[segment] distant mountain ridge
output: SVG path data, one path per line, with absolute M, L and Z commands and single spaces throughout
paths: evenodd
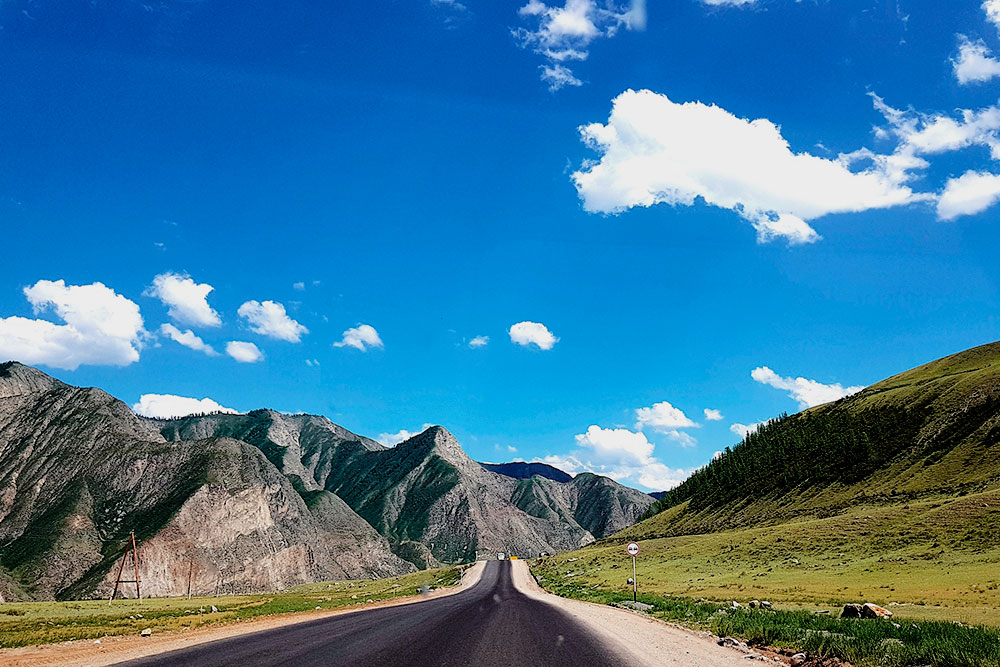
M 573 476 L 559 469 L 544 463 L 515 461 L 507 463 L 480 463 L 485 468 L 493 472 L 518 479 L 525 479 L 535 476 L 539 476 L 563 483 L 571 481 Z
M 316 416 L 258 410 L 245 414 L 213 414 L 166 420 L 138 418 L 125 404 L 98 389 L 74 388 L 30 367 L 10 362 L 0 365 L 0 593 L 7 599 L 46 599 L 108 594 L 129 531 L 135 530 L 141 545 L 145 590 L 153 596 L 184 593 L 190 564 L 193 592 L 268 590 L 314 580 L 392 575 L 443 562 L 458 562 L 502 551 L 530 555 L 578 547 L 633 523 L 653 501 L 649 496 L 597 475 L 580 475 L 565 483 L 539 476 L 517 479 L 490 471 L 469 458 L 446 428 L 434 427 L 391 449 Z

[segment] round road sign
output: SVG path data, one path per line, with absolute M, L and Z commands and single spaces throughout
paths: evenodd
M 627 545 L 626 550 L 629 555 L 634 557 L 639 553 L 640 549 L 638 544 L 634 542 L 631 542 Z

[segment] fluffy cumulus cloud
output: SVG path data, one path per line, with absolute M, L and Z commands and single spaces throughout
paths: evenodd
M 147 417 L 164 419 L 176 417 L 182 417 L 194 414 L 217 413 L 236 413 L 237 411 L 223 406 L 214 400 L 207 398 L 199 399 L 167 394 L 143 394 L 137 403 L 132 406 L 132 410 L 137 414 Z
M 475 349 L 481 348 L 487 346 L 489 342 L 489 336 L 479 335 L 471 339 L 468 343 L 468 347 Z
M 780 238 L 793 245 L 813 242 L 820 238 L 807 222 L 825 215 L 891 207 L 915 201 L 914 193 L 876 164 L 866 169 L 850 169 L 849 158 L 827 159 L 804 152 L 794 153 L 776 125 L 767 119 L 747 120 L 719 107 L 698 102 L 678 103 L 650 90 L 626 91 L 615 99 L 607 124 L 595 123 L 580 128 L 582 139 L 600 155 L 600 160 L 587 162 L 572 177 L 587 212 L 618 213 L 633 207 L 647 207 L 662 203 L 691 206 L 699 199 L 710 205 L 733 210 L 753 224 L 761 242 Z
M 164 323 L 160 328 L 161 334 L 182 345 L 191 349 L 202 352 L 209 356 L 218 356 L 218 354 L 212 346 L 206 343 L 190 329 L 183 331 L 169 323 Z
M 39 364 L 73 371 L 81 365 L 112 365 L 123 366 L 138 361 L 141 347 L 146 334 L 138 305 L 99 282 L 86 285 L 66 285 L 64 281 L 41 280 L 23 291 L 36 316 L 50 311 L 63 321 L 59 324 L 47 320 L 13 316 L 0 319 L 0 359 L 16 360 L 29 364 Z
M 221 325 L 221 319 L 218 314 L 207 302 L 207 297 L 214 289 L 210 284 L 197 284 L 190 276 L 168 272 L 155 276 L 152 283 L 144 294 L 158 299 L 168 307 L 168 315 L 177 322 L 197 326 L 215 327 Z
M 594 40 L 614 36 L 623 28 L 631 30 L 644 30 L 646 22 L 645 0 L 633 0 L 628 4 L 607 0 L 564 0 L 562 5 L 555 3 L 550 5 L 540 0 L 531 0 L 520 8 L 518 14 L 530 27 L 519 27 L 512 31 L 515 38 L 522 47 L 531 49 L 544 58 L 545 62 L 540 68 L 542 80 L 554 91 L 566 86 L 583 85 L 566 63 L 585 61 L 589 56 L 589 47 Z
M 863 390 L 865 386 L 853 386 L 843 387 L 840 383 L 826 384 L 802 377 L 793 378 L 780 376 L 768 367 L 764 366 L 753 369 L 750 376 L 759 383 L 779 389 L 788 391 L 790 397 L 796 400 L 803 409 L 835 401 Z
M 677 486 L 693 471 L 671 468 L 654 457 L 654 446 L 643 434 L 620 428 L 606 429 L 592 424 L 585 433 L 576 436 L 577 449 L 566 455 L 551 455 L 538 460 L 552 465 L 572 474 L 588 471 L 608 476 L 622 483 L 637 485 L 652 490 L 665 490 Z
M 704 416 L 707 421 L 721 421 L 724 419 L 723 415 L 720 410 L 716 409 L 709 409 L 707 408 L 703 410 Z
M 955 75 L 960 84 L 980 83 L 988 81 L 993 78 L 1000 76 L 1000 60 L 993 58 L 991 52 L 984 42 L 980 41 L 973 42 L 963 37 L 960 42 L 958 58 L 953 61 Z
M 641 429 L 645 427 L 651 427 L 657 430 L 669 430 L 673 429 L 694 427 L 698 425 L 691 420 L 680 410 L 667 401 L 662 401 L 651 406 L 637 409 L 636 414 L 637 421 L 636 428 Z
M 350 347 L 364 352 L 371 348 L 383 348 L 384 345 L 376 329 L 370 325 L 364 324 L 360 324 L 356 327 L 350 328 L 343 332 L 342 340 L 334 343 L 334 347 Z
M 940 220 L 952 220 L 960 216 L 971 215 L 984 211 L 1000 201 L 1000 175 L 973 171 L 969 171 L 959 177 L 949 179 L 937 204 L 937 213 Z
M 244 302 L 238 309 L 238 315 L 246 320 L 251 330 L 258 334 L 289 342 L 297 343 L 301 341 L 301 336 L 308 333 L 308 329 L 287 315 L 286 310 L 283 304 L 272 301 L 259 302 L 255 300 Z
M 226 353 L 236 361 L 242 363 L 255 363 L 263 360 L 264 356 L 257 346 L 253 342 L 231 341 L 226 344 Z
M 511 326 L 508 332 L 512 342 L 522 346 L 528 347 L 533 345 L 542 350 L 550 350 L 559 340 L 544 324 L 528 321 L 522 321 Z
M 392 447 L 409 439 L 421 433 L 433 425 L 429 423 L 425 423 L 419 430 L 412 431 L 403 429 L 395 433 L 380 433 L 376 440 L 387 447 Z
M 984 0 L 982 7 L 986 14 L 988 20 L 994 24 L 1000 30 L 1000 0 Z

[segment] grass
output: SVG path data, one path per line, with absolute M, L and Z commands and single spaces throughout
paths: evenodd
M 320 609 L 333 609 L 360 603 L 416 594 L 426 585 L 434 588 L 456 585 L 460 580 L 462 568 L 454 566 L 377 580 L 335 581 L 303 585 L 281 592 L 251 595 L 183 598 L 158 598 L 143 600 L 116 600 L 110 607 L 107 600 L 87 600 L 68 602 L 33 602 L 0 604 L 0 648 L 5 648 L 118 635 L 135 635 L 145 628 L 151 628 L 156 634 L 234 622 L 265 616 Z M 210 611 L 214 605 L 218 612 Z
M 858 667 L 903 667 L 921 665 L 937 667 L 994 667 L 1000 665 L 1000 629 L 983 626 L 968 626 L 952 622 L 905 619 L 879 620 L 841 619 L 833 615 L 821 615 L 802 609 L 780 609 L 772 611 L 742 607 L 738 609 L 703 599 L 665 594 L 641 593 L 638 600 L 653 607 L 649 612 L 655 617 L 700 629 L 708 629 L 717 635 L 741 638 L 751 646 L 803 651 L 812 656 L 845 660 Z M 533 563 L 532 569 L 539 583 L 549 591 L 567 597 L 605 604 L 613 604 L 631 600 L 631 592 L 620 587 L 612 589 L 589 583 L 565 567 L 566 562 L 551 558 Z
M 639 558 L 639 584 L 645 592 L 742 601 L 763 599 L 791 608 L 838 610 L 846 602 L 873 602 L 913 618 L 1000 625 L 1000 491 L 953 498 L 928 499 L 906 503 L 859 505 L 837 516 L 711 533 L 663 537 L 658 534 L 657 517 L 635 525 L 610 538 L 573 552 L 558 554 L 548 561 L 583 584 L 613 591 L 626 591 L 631 569 L 623 547 L 630 540 L 638 541 L 642 549 Z

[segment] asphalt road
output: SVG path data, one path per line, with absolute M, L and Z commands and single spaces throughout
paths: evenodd
M 208 643 L 120 664 L 165 667 L 196 665 L 200 667 L 291 665 L 298 667 L 350 665 L 354 667 L 381 666 L 412 666 L 417 667 L 474 666 L 480 667 L 521 666 L 625 667 L 629 662 L 605 648 L 581 626 L 558 608 L 522 595 L 512 584 L 510 561 L 488 561 L 480 581 L 473 587 L 458 594 L 409 605 L 374 609 L 307 622 Z
M 356 667 L 395 665 L 427 667 L 467 665 L 482 667 L 549 665 L 619 667 L 629 663 L 604 647 L 574 620 L 555 607 L 527 597 L 513 587 L 510 561 L 488 561 L 478 584 L 461 593 L 414 604 L 355 612 L 216 641 L 120 664 L 174 667 L 181 665 L 252 667 L 260 665 L 349 665 Z

